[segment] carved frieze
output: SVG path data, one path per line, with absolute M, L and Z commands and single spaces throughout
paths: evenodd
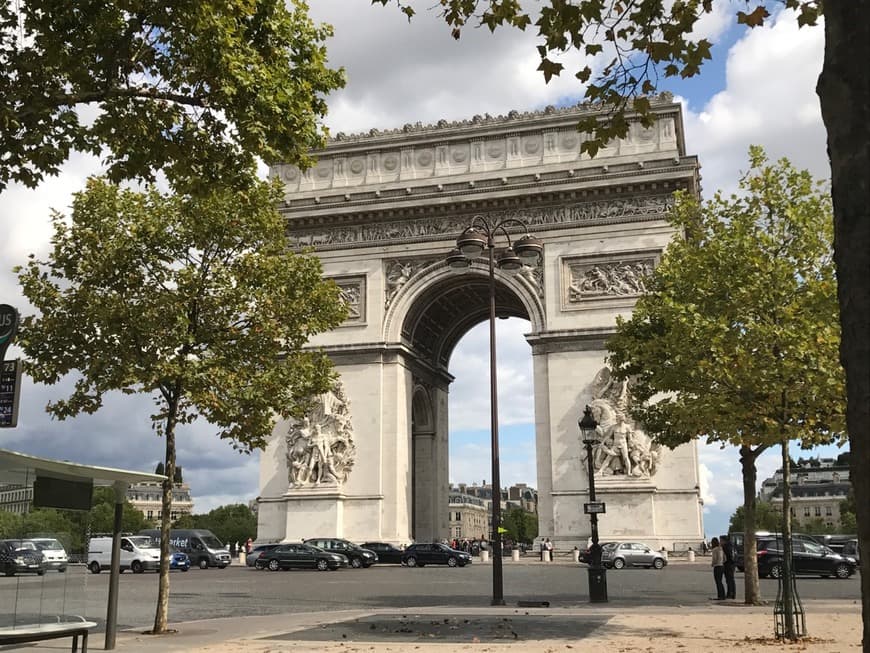
M 603 300 L 626 297 L 635 297 L 645 292 L 645 279 L 654 270 L 658 253 L 642 252 L 600 256 L 567 258 L 562 260 L 563 298 L 563 307 L 569 308 L 595 300 Z
M 291 240 L 298 247 L 315 246 L 319 249 L 376 242 L 412 240 L 441 239 L 445 233 L 461 233 L 468 223 L 468 216 L 458 215 L 433 218 L 406 219 L 398 221 L 334 227 L 299 228 L 290 223 L 288 229 Z M 494 222 L 508 218 L 519 218 L 531 227 L 570 225 L 594 222 L 625 221 L 639 220 L 666 214 L 673 205 L 672 196 L 664 194 L 587 202 L 566 206 L 488 212 L 483 215 Z
M 365 276 L 346 276 L 342 277 L 331 277 L 339 288 L 341 300 L 345 302 L 348 309 L 348 317 L 343 324 L 349 324 L 364 323 L 366 319 L 366 280 Z
M 384 261 L 385 279 L 385 308 L 389 308 L 394 298 L 413 276 L 424 269 L 437 264 L 443 264 L 444 256 L 439 257 L 420 257 L 397 259 L 389 259 Z
M 356 453 L 353 437 L 349 404 L 340 381 L 336 387 L 316 399 L 313 407 L 302 420 L 292 423 L 286 436 L 288 481 L 290 488 L 297 488 L 340 485 L 345 482 L 354 464 Z

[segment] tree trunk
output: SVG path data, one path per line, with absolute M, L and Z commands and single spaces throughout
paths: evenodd
M 159 572 L 158 593 L 155 619 L 152 634 L 165 634 L 168 630 L 168 615 L 170 586 L 169 574 L 170 551 L 169 546 L 171 519 L 172 491 L 176 465 L 175 428 L 177 421 L 177 413 L 178 401 L 173 398 L 169 403 L 166 422 L 165 436 L 165 473 L 167 478 L 163 481 L 160 548 L 161 554 Z
M 757 479 L 756 462 L 757 458 L 767 447 L 762 445 L 754 450 L 748 446 L 740 446 L 740 459 L 742 471 L 744 503 L 744 522 L 743 563 L 744 571 L 745 603 L 751 605 L 761 604 L 760 586 L 758 577 L 756 531 L 756 483 Z
M 870 269 L 870 111 L 870 75 L 866 69 L 870 57 L 870 4 L 865 0 L 826 0 L 824 5 L 825 39 L 824 63 L 817 89 L 828 137 L 828 151 L 831 163 L 835 237 L 834 255 L 837 268 L 840 320 L 842 328 L 841 359 L 846 374 L 847 420 L 851 454 L 851 480 L 854 488 L 859 543 L 862 551 L 860 579 L 862 590 L 863 634 L 863 652 L 870 653 L 870 507 L 870 402 L 870 285 L 866 282 Z
M 783 504 L 782 527 L 783 554 L 782 575 L 781 579 L 785 629 L 783 634 L 784 638 L 793 641 L 797 639 L 798 635 L 796 631 L 794 617 L 793 568 L 791 517 L 790 484 L 790 461 L 788 449 L 788 439 L 782 442 Z

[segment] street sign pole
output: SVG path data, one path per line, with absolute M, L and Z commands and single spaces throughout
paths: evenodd
M 18 411 L 22 365 L 20 359 L 5 361 L 5 355 L 18 330 L 19 318 L 18 312 L 13 306 L 6 304 L 0 304 L 0 428 L 7 428 L 17 426 Z

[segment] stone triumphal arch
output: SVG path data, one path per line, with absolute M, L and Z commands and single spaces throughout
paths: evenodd
M 483 261 L 459 273 L 446 265 L 445 257 L 473 216 L 521 218 L 545 244 L 541 262 L 514 275 L 496 271 L 497 313 L 529 320 L 533 366 L 540 532 L 566 547 L 587 540 L 589 520 L 582 512 L 588 485 L 577 423 L 586 404 L 593 406 L 604 443 L 593 452 L 598 496 L 607 502 L 607 515 L 601 519 L 602 537 L 641 537 L 652 543 L 697 542 L 703 534 L 696 446 L 690 443 L 672 451 L 657 447 L 629 416 L 630 387 L 612 379 L 605 365 L 605 343 L 618 315 L 627 315 L 673 233 L 664 218 L 676 189 L 698 193 L 699 168 L 696 156 L 686 155 L 680 106 L 661 96 L 653 103 L 657 122 L 649 129 L 634 121 L 627 136 L 603 149 L 593 160 L 581 154 L 577 120 L 589 108 L 579 107 L 485 117 L 355 135 L 336 134 L 309 171 L 278 165 L 271 172 L 287 186 L 283 209 L 294 244 L 315 249 L 326 275 L 338 284 L 351 313 L 343 325 L 311 342 L 329 353 L 341 377 L 338 388 L 319 399 L 312 413 L 299 423 L 279 422 L 261 459 L 258 535 L 264 540 L 338 535 L 352 540 L 421 541 L 448 536 L 448 361 L 456 343 L 471 327 L 488 318 L 488 273 Z

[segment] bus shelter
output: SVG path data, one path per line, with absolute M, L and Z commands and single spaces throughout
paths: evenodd
M 105 650 L 114 649 L 117 631 L 118 593 L 120 570 L 120 541 L 123 507 L 128 487 L 133 483 L 162 481 L 167 477 L 157 474 L 110 468 L 42 458 L 0 448 L 0 492 L 3 496 L 3 510 L 23 513 L 31 507 L 46 507 L 72 511 L 90 511 L 94 487 L 107 486 L 113 489 L 114 503 L 113 538 L 105 626 Z M 66 627 L 71 631 L 87 622 L 84 616 L 77 615 L 78 621 L 70 618 L 71 607 L 86 610 L 86 598 L 76 604 L 77 596 L 86 594 L 87 573 L 86 558 L 77 566 L 74 557 L 70 557 L 70 564 L 30 574 L 16 573 L 21 569 L 11 566 L 0 579 L 0 591 L 4 613 L 0 632 L 25 637 L 27 633 L 55 632 Z M 60 542 L 49 533 L 22 533 L 16 545 L 28 548 L 52 540 Z M 88 543 L 84 541 L 84 553 L 86 557 Z M 54 576 L 53 571 L 61 572 L 64 576 Z M 50 552 L 44 552 L 46 561 Z

